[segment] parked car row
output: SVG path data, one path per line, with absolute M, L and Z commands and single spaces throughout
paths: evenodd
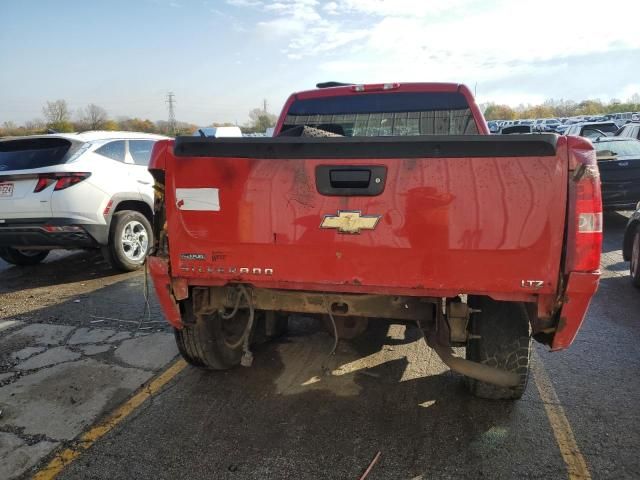
M 499 133 L 502 128 L 520 125 L 530 125 L 533 131 L 544 132 L 552 132 L 561 134 L 565 134 L 567 129 L 571 126 L 576 124 L 593 123 L 600 123 L 605 122 L 615 124 L 616 131 L 628 123 L 633 122 L 640 121 L 640 113 L 636 112 L 627 112 L 622 113 L 588 116 L 581 116 L 561 118 L 528 119 L 508 120 L 493 120 L 488 122 L 488 126 L 491 133 Z

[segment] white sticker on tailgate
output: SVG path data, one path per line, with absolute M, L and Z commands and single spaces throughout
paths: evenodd
M 0 197 L 10 197 L 13 195 L 14 185 L 13 183 L 0 183 Z
M 219 189 L 215 188 L 176 188 L 176 205 L 179 210 L 206 211 L 220 211 L 219 194 Z

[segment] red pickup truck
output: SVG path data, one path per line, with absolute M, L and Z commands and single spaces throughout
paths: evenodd
M 272 336 L 284 329 L 289 312 L 323 317 L 335 338 L 350 338 L 364 331 L 369 321 L 414 322 L 424 331 L 427 342 L 453 370 L 461 372 L 472 393 L 485 398 L 520 398 L 527 384 L 532 338 L 558 351 L 571 345 L 598 285 L 602 229 L 600 182 L 595 153 L 589 140 L 552 134 L 492 136 L 468 88 L 459 84 L 396 83 L 368 85 L 333 85 L 294 94 L 286 102 L 272 138 L 210 138 L 184 137 L 156 143 L 149 168 L 156 180 L 155 251 L 147 262 L 166 318 L 174 328 L 179 351 L 190 364 L 219 370 L 251 362 L 251 343 L 258 329 Z M 452 355 L 453 346 L 466 346 L 466 359 Z

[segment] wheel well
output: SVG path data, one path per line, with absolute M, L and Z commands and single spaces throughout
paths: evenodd
M 637 229 L 640 225 L 640 221 L 633 221 L 628 227 L 625 232 L 623 243 L 623 258 L 625 261 L 629 261 L 631 257 L 631 252 L 633 241 L 634 235 Z
M 152 223 L 153 219 L 153 213 L 151 207 L 146 203 L 142 201 L 132 200 L 126 200 L 118 203 L 114 211 L 114 213 L 121 211 L 130 210 L 137 211 L 141 213 Z

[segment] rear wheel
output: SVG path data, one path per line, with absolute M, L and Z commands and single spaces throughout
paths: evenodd
M 109 242 L 107 246 L 103 248 L 103 253 L 108 262 L 115 268 L 122 271 L 133 271 L 138 269 L 143 265 L 147 255 L 153 242 L 153 235 L 152 228 L 147 218 L 141 212 L 130 210 L 115 213 L 112 220 L 109 237 Z
M 630 267 L 630 275 L 633 283 L 636 287 L 640 288 L 640 225 L 636 229 L 633 239 L 631 256 Z
M 499 302 L 486 297 L 478 297 L 469 299 L 469 305 L 481 311 L 471 315 L 470 324 L 470 332 L 472 337 L 468 341 L 466 349 L 466 359 L 518 374 L 520 382 L 516 387 L 499 387 L 466 377 L 467 388 L 477 397 L 491 399 L 519 399 L 524 394 L 528 379 L 531 348 L 531 341 L 529 320 L 526 309 L 522 303 L 514 302 Z
M 50 251 L 48 250 L 23 250 L 10 247 L 0 247 L 0 258 L 4 259 L 5 261 L 14 265 L 25 266 L 35 265 L 43 261 L 48 255 Z
M 224 319 L 220 314 L 202 315 L 195 315 L 192 310 L 191 302 L 187 300 L 182 305 L 184 328 L 174 330 L 177 347 L 183 358 L 192 365 L 215 370 L 225 370 L 239 365 L 243 354 L 242 340 L 249 318 L 249 312 L 241 310 L 231 319 Z

